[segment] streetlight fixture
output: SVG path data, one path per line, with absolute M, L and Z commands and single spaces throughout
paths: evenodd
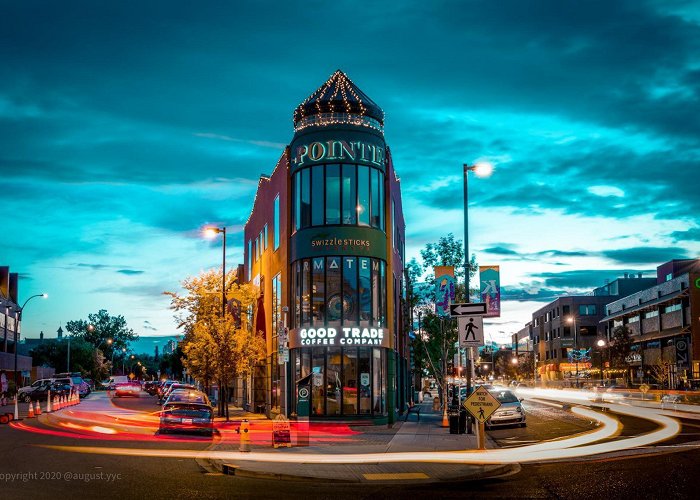
M 599 348 L 600 358 L 600 382 L 602 387 L 604 385 L 603 368 L 603 349 L 604 349 L 606 345 L 606 341 L 603 339 L 599 339 L 596 343 Z
M 570 315 L 566 321 L 573 324 L 574 334 L 574 345 L 575 351 L 574 355 L 576 366 L 576 387 L 579 388 L 579 363 L 578 363 L 580 355 L 578 345 L 578 335 L 576 321 L 576 315 Z
M 31 296 L 26 299 L 22 306 L 15 310 L 15 320 L 14 325 L 15 329 L 14 336 L 14 371 L 15 391 L 19 388 L 20 381 L 18 375 L 18 351 L 19 333 L 18 328 L 21 323 L 22 319 L 22 314 L 25 307 L 30 300 L 37 297 L 48 298 L 48 294 L 44 293 L 36 294 Z
M 214 238 L 217 234 L 221 233 L 222 235 L 223 248 L 222 257 L 222 302 L 221 317 L 223 318 L 225 315 L 226 299 L 225 287 L 226 277 L 226 226 L 220 228 L 218 227 L 207 227 L 204 231 L 205 237 L 210 238 Z

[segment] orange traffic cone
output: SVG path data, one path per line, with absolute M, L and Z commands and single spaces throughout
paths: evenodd
M 37 399 L 36 404 L 35 414 L 38 418 L 39 415 L 41 415 L 41 407 L 39 402 Z
M 55 397 L 54 395 L 54 411 L 57 411 L 61 409 L 60 404 L 60 398 L 57 394 Z
M 30 400 L 28 411 L 28 414 L 27 418 L 34 418 L 34 410 L 33 405 Z
M 63 409 L 64 407 L 64 402 L 62 394 L 60 397 L 59 395 L 59 409 Z

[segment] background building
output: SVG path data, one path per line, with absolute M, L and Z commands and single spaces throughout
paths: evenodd
M 21 321 L 19 321 L 18 288 L 18 273 L 11 273 L 9 266 L 0 266 L 0 369 L 5 371 L 8 380 L 12 381 L 16 380 L 21 385 L 30 377 L 32 366 L 32 357 L 19 354 L 17 341 L 21 334 Z M 15 372 L 15 361 L 16 359 L 17 372 Z
M 254 324 L 256 329 L 264 333 L 268 349 L 268 362 L 254 376 L 252 401 L 257 406 L 263 404 L 272 412 L 293 413 L 295 409 L 295 382 L 313 373 L 311 402 L 312 418 L 370 418 L 377 422 L 392 421 L 410 399 L 411 387 L 407 331 L 402 304 L 405 297 L 404 266 L 405 225 L 402 213 L 400 186 L 383 134 L 384 112 L 339 70 L 294 110 L 294 136 L 270 176 L 261 176 L 252 212 L 245 226 L 245 279 L 259 286 L 262 292 Z M 285 349 L 280 347 L 287 327 L 289 363 L 284 364 Z
M 625 326 L 629 329 L 633 343 L 633 353 L 628 359 L 630 380 L 637 383 L 654 381 L 664 371 L 665 385 L 672 388 L 678 386 L 697 385 L 700 378 L 700 259 L 685 260 L 673 260 L 658 266 L 656 279 L 653 285 L 609 303 L 606 316 L 601 320 L 601 327 L 610 339 L 616 327 Z
M 656 278 L 644 278 L 641 273 L 634 275 L 626 273 L 624 276 L 595 289 L 587 295 L 560 297 L 534 312 L 530 326 L 530 336 L 533 342 L 537 363 L 538 378 L 544 380 L 571 379 L 581 375 L 591 367 L 590 359 L 577 361 L 569 356 L 573 350 L 589 349 L 593 350 L 597 340 L 605 335 L 605 330 L 600 328 L 599 323 L 605 315 L 605 306 L 616 297 L 646 288 L 656 282 Z

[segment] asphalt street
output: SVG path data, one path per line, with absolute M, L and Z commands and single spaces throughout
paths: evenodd
M 700 432 L 698 420 L 683 420 L 683 432 L 673 440 L 643 451 L 649 455 L 639 456 L 631 455 L 521 466 L 520 471 L 503 478 L 465 482 L 412 484 L 408 482 L 387 485 L 276 481 L 222 475 L 208 467 L 208 463 L 187 459 L 132 457 L 78 454 L 44 448 L 39 445 L 114 446 L 140 448 L 169 448 L 206 449 L 211 443 L 210 439 L 170 437 L 117 442 L 82 439 L 50 429 L 45 429 L 35 421 L 27 422 L 39 432 L 14 429 L 9 426 L 0 426 L 0 449 L 3 459 L 0 475 L 0 497 L 9 499 L 70 498 L 199 498 L 404 498 L 416 495 L 425 498 L 572 498 L 583 495 L 590 498 L 695 498 L 694 479 L 700 471 Z M 516 446 L 592 429 L 592 423 L 574 417 L 561 408 L 525 401 L 529 426 L 498 429 L 489 432 L 500 446 Z M 623 416 L 624 436 L 647 432 L 653 427 L 647 421 Z M 158 409 L 152 397 L 118 401 L 119 406 L 149 412 Z

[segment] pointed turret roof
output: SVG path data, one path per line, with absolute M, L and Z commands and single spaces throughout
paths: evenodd
M 309 116 L 328 113 L 343 113 L 369 117 L 378 121 L 380 126 L 383 126 L 384 118 L 384 111 L 352 82 L 343 71 L 338 70 L 332 74 L 328 80 L 294 110 L 294 121 L 295 125 L 304 118 Z

